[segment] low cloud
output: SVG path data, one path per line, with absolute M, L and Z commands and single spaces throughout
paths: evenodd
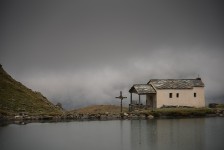
M 115 1 L 65 1 L 61 2 L 39 1 L 17 1 L 12 3 L 7 1 L 1 3 L 0 32 L 0 62 L 4 67 L 16 80 L 20 81 L 31 88 L 42 93 L 55 103 L 60 102 L 67 108 L 72 108 L 84 106 L 92 104 L 102 104 L 106 103 L 115 104 L 119 104 L 119 100 L 113 98 L 118 95 L 120 90 L 129 97 L 128 91 L 132 84 L 141 83 L 146 83 L 153 78 L 195 78 L 199 75 L 205 83 L 206 97 L 206 102 L 224 101 L 223 98 L 224 81 L 223 76 L 224 40 L 223 2 L 211 0 L 206 2 L 198 1 L 191 2 L 173 1 L 168 1 L 164 0 L 164 2 L 156 1 L 129 1 L 125 2 Z M 129 98 L 125 102 L 127 106 Z
M 119 95 L 119 91 L 123 91 L 124 95 L 128 97 L 125 103 L 127 105 L 129 101 L 129 96 L 128 90 L 133 84 L 142 83 L 147 83 L 150 79 L 161 78 L 196 78 L 199 74 L 205 84 L 206 96 L 206 102 L 214 101 L 223 96 L 222 92 L 224 81 L 222 76 L 223 72 L 221 63 L 222 59 L 220 55 L 223 55 L 221 51 L 219 54 L 208 51 L 201 52 L 197 50 L 183 51 L 166 50 L 163 49 L 149 52 L 147 56 L 140 56 L 133 59 L 125 60 L 122 66 L 115 66 L 95 68 L 84 70 L 67 68 L 66 70 L 60 71 L 60 69 L 45 71 L 40 73 L 36 73 L 21 79 L 25 84 L 35 90 L 40 91 L 55 103 L 60 102 L 68 109 L 94 104 L 119 104 L 119 101 L 114 98 Z

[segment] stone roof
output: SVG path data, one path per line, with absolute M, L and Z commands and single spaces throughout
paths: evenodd
M 145 94 L 156 93 L 155 89 L 151 86 L 153 85 L 147 84 L 136 84 L 134 85 L 133 85 L 129 91 L 131 93 L 141 94 Z
M 204 84 L 200 78 L 196 78 L 198 79 L 153 79 L 148 82 L 148 84 L 152 84 L 156 89 L 192 89 L 194 87 L 204 87 Z

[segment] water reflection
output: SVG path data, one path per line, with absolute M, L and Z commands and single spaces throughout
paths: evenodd
M 23 125 L 19 125 L 11 124 L 7 126 L 0 126 L 0 150 L 13 150 L 17 149 L 30 150 L 59 150 L 63 149 L 70 150 L 90 150 L 88 149 L 97 150 L 152 150 L 170 150 L 168 149 L 177 150 L 208 150 L 212 149 L 219 150 L 224 150 L 223 138 L 224 140 L 224 129 L 223 131 L 224 122 L 223 118 L 197 118 L 192 119 L 175 119 L 141 120 L 122 120 L 100 121 L 67 122 L 55 123 L 34 123 Z
M 176 150 L 183 149 L 181 150 L 187 149 L 185 150 L 194 149 L 204 149 L 205 134 L 205 120 L 204 118 L 200 118 L 198 119 L 171 119 L 149 120 L 132 120 L 131 123 L 131 147 L 133 150 L 140 149 L 144 150 L 145 149 L 169 149 Z

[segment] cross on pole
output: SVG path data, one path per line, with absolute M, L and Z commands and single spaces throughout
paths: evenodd
M 121 114 L 122 112 L 122 101 L 124 98 L 128 98 L 123 96 L 122 95 L 122 91 L 120 91 L 120 96 L 118 97 L 114 97 L 120 99 L 121 101 Z

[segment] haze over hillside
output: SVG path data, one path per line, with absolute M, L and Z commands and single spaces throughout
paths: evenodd
M 0 64 L 0 113 L 5 114 L 13 114 L 21 112 L 25 112 L 27 113 L 36 115 L 41 114 L 61 114 L 62 112 L 59 108 L 54 105 L 45 97 L 39 92 L 35 92 L 30 89 L 26 87 L 22 84 L 13 79 L 2 67 Z

